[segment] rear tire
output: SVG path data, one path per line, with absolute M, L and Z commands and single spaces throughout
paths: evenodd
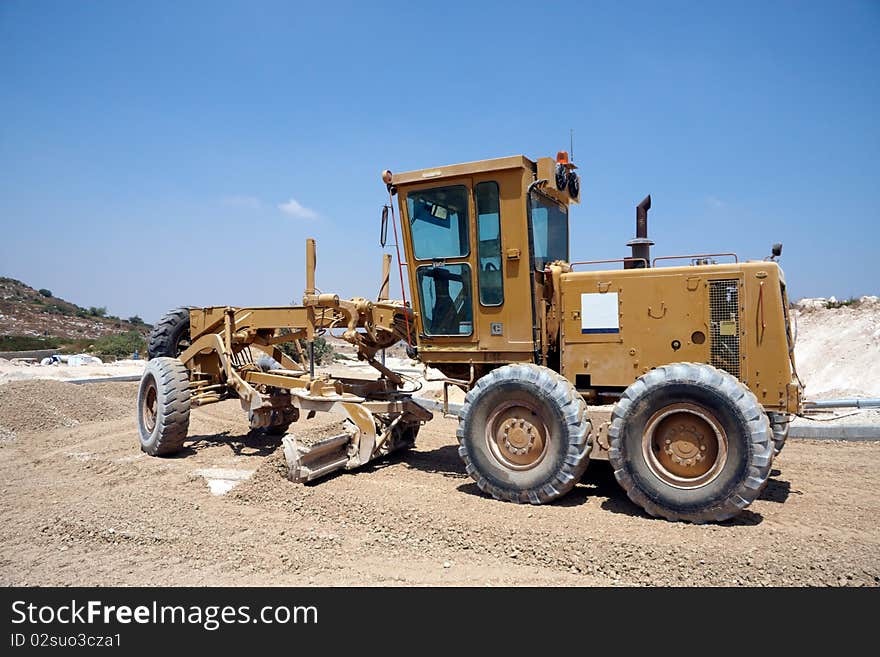
M 789 433 L 790 423 L 789 416 L 785 414 L 771 412 L 767 414 L 770 422 L 772 433 L 772 439 L 774 447 L 774 458 L 782 451 Z
M 568 380 L 548 368 L 530 364 L 514 364 L 498 368 L 481 378 L 466 396 L 457 432 L 459 452 L 468 473 L 476 482 L 479 488 L 496 499 L 520 503 L 540 504 L 550 502 L 569 492 L 582 476 L 588 464 L 591 447 L 591 425 L 584 400 Z
M 614 409 L 609 430 L 609 458 L 614 468 L 616 478 L 632 501 L 654 516 L 696 523 L 722 521 L 737 515 L 757 498 L 767 481 L 773 456 L 770 423 L 755 395 L 732 375 L 706 364 L 678 363 L 651 370 L 626 389 Z
M 164 357 L 177 358 L 190 344 L 190 320 L 188 308 L 177 308 L 165 314 L 157 323 L 149 335 L 147 353 L 149 359 Z
M 140 384 L 138 395 L 138 425 L 141 450 L 152 456 L 168 455 L 180 451 L 187 435 L 191 401 L 188 370 L 177 358 L 158 357 L 148 362 Z

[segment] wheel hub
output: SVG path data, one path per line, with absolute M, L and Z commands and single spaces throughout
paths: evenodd
M 643 436 L 643 452 L 648 466 L 658 478 L 678 488 L 696 488 L 708 484 L 718 476 L 727 459 L 727 436 L 719 421 L 708 409 L 695 404 L 677 403 L 668 406 L 655 413 L 647 423 Z
M 681 423 L 668 429 L 662 439 L 664 452 L 677 464 L 688 467 L 697 465 L 700 461 L 705 461 L 705 451 L 707 450 L 708 438 L 695 422 Z
M 539 407 L 524 400 L 511 400 L 500 405 L 489 417 L 486 424 L 486 438 L 492 454 L 498 462 L 507 468 L 515 470 L 531 469 L 543 460 L 547 450 L 548 440 L 548 432 Z
M 503 423 L 502 428 L 504 439 L 504 445 L 507 450 L 516 455 L 522 455 L 527 453 L 534 447 L 537 435 L 537 430 L 535 426 L 529 422 L 523 419 L 510 418 Z
M 146 389 L 144 393 L 144 402 L 142 410 L 142 416 L 144 427 L 148 433 L 152 433 L 156 425 L 158 401 L 157 389 L 155 380 L 151 378 L 146 385 Z

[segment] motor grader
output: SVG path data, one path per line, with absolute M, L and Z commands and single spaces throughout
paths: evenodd
M 647 225 L 650 195 L 636 207 L 636 235 L 625 258 L 577 261 L 570 258 L 569 208 L 580 201 L 580 177 L 565 151 L 552 158 L 507 157 L 382 176 L 390 198 L 382 214 L 382 247 L 388 242 L 389 209 L 400 274 L 401 299 L 389 299 L 391 254 L 383 255 L 383 282 L 377 299 L 342 299 L 315 289 L 315 241 L 306 241 L 306 291 L 299 307 L 182 307 L 163 317 L 150 336 L 148 363 L 138 395 L 141 447 L 152 456 L 180 451 L 187 434 L 190 408 L 237 397 L 253 429 L 281 435 L 292 481 L 307 482 L 337 470 L 355 468 L 397 449 L 413 446 L 420 425 L 432 418 L 430 402 L 414 397 L 406 377 L 384 365 L 383 350 L 403 340 L 410 355 L 443 376 L 444 401 L 451 386 L 466 391 L 456 434 L 464 467 L 482 491 L 501 501 L 538 504 L 551 502 L 571 491 L 592 459 L 607 459 L 629 498 L 654 516 L 700 523 L 730 518 L 753 502 L 766 484 L 773 459 L 784 444 L 790 416 L 800 412 L 802 387 L 797 377 L 784 276 L 776 261 L 781 244 L 764 260 L 740 262 L 735 254 L 701 254 L 652 257 Z M 314 339 L 328 330 L 356 346 L 358 358 L 375 368 L 376 377 L 364 379 L 315 374 Z M 289 428 L 303 413 L 336 412 L 344 419 L 342 433 L 306 447 Z M 594 409 L 614 405 L 604 422 Z

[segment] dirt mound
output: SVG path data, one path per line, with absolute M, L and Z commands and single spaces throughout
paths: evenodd
M 833 299 L 804 299 L 796 303 L 793 312 L 797 326 L 796 361 L 800 378 L 806 386 L 806 396 L 813 399 L 851 397 L 880 397 L 880 336 L 880 299 L 875 296 L 866 296 L 856 301 L 840 303 Z
M 238 500 L 251 503 L 266 503 L 277 508 L 298 509 L 302 506 L 303 488 L 290 482 L 287 478 L 288 465 L 280 446 L 263 461 L 251 477 L 236 488 L 232 494 Z M 293 424 L 289 431 L 301 445 L 311 445 L 323 439 L 338 435 L 345 432 L 345 425 L 338 415 L 320 414 L 311 419 L 304 418 Z
M 229 495 L 236 500 L 247 503 L 275 508 L 286 508 L 292 511 L 300 509 L 302 505 L 302 488 L 294 484 L 287 479 L 288 466 L 280 447 L 263 461 L 251 477 L 236 487 Z
M 104 421 L 129 416 L 134 412 L 130 399 L 132 388 L 108 390 L 107 386 L 85 386 L 49 380 L 34 380 L 13 382 L 0 386 L 0 433 L 4 434 L 37 431 L 45 431 L 87 423 Z

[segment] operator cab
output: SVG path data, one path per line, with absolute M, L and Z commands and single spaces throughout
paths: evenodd
M 461 366 L 533 360 L 536 349 L 534 271 L 543 272 L 545 264 L 569 258 L 568 205 L 578 201 L 580 180 L 564 152 L 557 159 L 543 158 L 535 162 L 521 155 L 397 174 L 386 172 L 383 178 L 391 193 L 398 196 L 405 264 L 416 317 L 416 336 L 421 360 L 469 379 Z

